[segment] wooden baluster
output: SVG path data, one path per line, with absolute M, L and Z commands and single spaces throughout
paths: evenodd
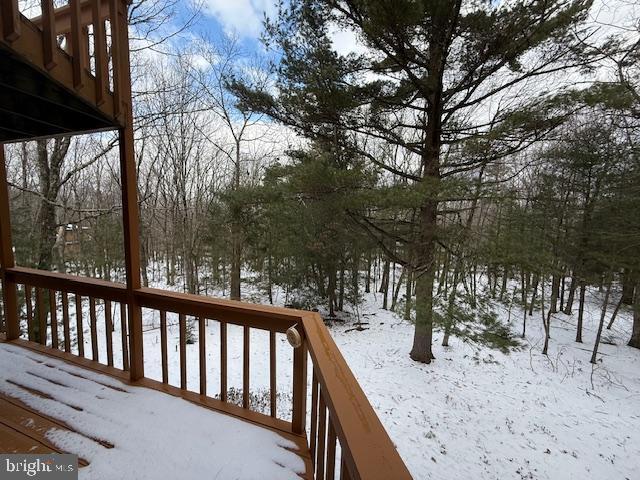
M 111 303 L 109 300 L 105 300 L 104 304 L 105 312 L 105 320 L 106 338 L 107 358 L 107 362 L 108 366 L 113 366 L 113 354 L 112 337 L 113 327 L 112 318 Z
M 63 315 L 63 322 L 64 348 L 65 352 L 70 353 L 71 351 L 70 332 L 69 309 L 69 305 L 68 296 L 67 292 L 62 291 L 61 294 L 62 299 Z
M 187 387 L 187 376 L 186 353 L 186 316 L 183 314 L 179 314 L 179 341 L 180 363 L 180 388 L 186 391 Z
M 56 293 L 54 290 L 49 290 L 50 308 L 51 332 L 52 346 L 55 350 L 59 348 L 58 341 L 58 323 L 57 316 Z
M 294 348 L 293 357 L 293 371 L 292 428 L 293 433 L 297 434 L 301 434 L 305 432 L 306 424 L 306 417 L 307 377 L 307 347 L 304 338 L 302 344 L 299 348 Z
M 205 320 L 203 317 L 199 317 L 198 321 L 199 323 L 199 364 L 200 386 L 200 395 L 206 395 L 206 339 Z
M 111 52 L 113 79 L 113 89 L 114 117 L 119 118 L 122 114 L 122 100 L 123 90 L 122 85 L 123 77 L 123 73 L 128 74 L 128 72 L 122 72 L 122 56 L 123 54 L 121 46 L 120 33 L 121 28 L 118 10 L 118 2 L 121 0 L 109 0 L 109 16 L 111 35 Z
M 320 479 L 324 478 L 325 460 L 326 430 L 326 407 L 321 390 L 319 394 L 318 431 L 317 449 L 316 468 L 316 477 Z
M 40 288 L 36 287 L 35 289 L 36 293 L 36 306 L 38 322 L 38 340 L 41 345 L 46 345 L 47 335 L 46 319 L 46 315 L 44 303 L 42 293 Z
M 127 330 L 127 326 L 126 303 L 120 303 L 120 312 L 121 332 L 122 352 L 123 368 L 124 372 L 129 370 L 129 355 L 128 351 Z
M 71 12 L 71 48 L 72 56 L 73 82 L 74 88 L 78 89 L 82 88 L 86 57 L 86 47 L 83 40 L 83 28 L 81 24 L 81 11 L 80 0 L 70 0 L 69 4 Z
M 32 302 L 31 287 L 25 284 L 24 287 L 25 298 L 27 319 L 28 339 L 30 341 L 35 341 L 34 336 L 34 326 L 33 309 Z
M 242 405 L 244 409 L 249 409 L 250 402 L 249 404 L 250 397 L 249 395 L 250 391 L 250 329 L 248 326 L 244 326 L 243 329 L 243 398 Z
M 220 336 L 221 342 L 220 346 L 221 360 L 221 366 L 220 397 L 223 402 L 227 402 L 227 333 L 227 326 L 225 322 L 220 322 Z
M 44 67 L 48 70 L 53 69 L 57 64 L 55 57 L 57 49 L 57 37 L 55 27 L 54 9 L 53 0 L 41 0 L 42 17 L 43 43 L 43 51 Z
M 270 377 L 270 413 L 271 417 L 276 418 L 277 411 L 276 406 L 277 395 L 276 378 L 276 356 L 277 352 L 276 347 L 276 332 L 270 331 Z
M 326 479 L 329 480 L 335 480 L 335 468 L 336 446 L 336 434 L 331 417 L 329 417 L 328 424 L 327 456 Z
M 100 11 L 100 0 L 93 0 L 92 7 L 94 43 L 96 90 L 96 101 L 99 106 L 106 100 L 106 92 L 108 85 L 108 72 L 107 49 L 105 26 L 105 22 L 102 18 Z
M 96 304 L 94 297 L 90 297 L 90 333 L 91 337 L 92 357 L 93 361 L 99 362 L 98 340 L 97 337 L 97 327 Z
M 0 0 L 0 11 L 2 14 L 2 28 L 4 37 L 6 41 L 11 42 L 15 41 L 21 34 L 21 24 L 18 0 Z
M 167 333 L 166 312 L 162 311 L 160 313 L 161 343 L 161 348 L 162 370 L 162 379 L 163 383 L 168 384 L 168 365 L 167 342 Z
M 315 469 L 316 461 L 317 430 L 318 398 L 318 391 L 319 387 L 315 371 L 313 371 L 312 378 L 312 393 L 311 420 L 310 445 L 310 450 L 312 463 Z
M 78 345 L 78 354 L 80 357 L 84 357 L 84 337 L 83 324 L 82 301 L 82 297 L 76 293 L 75 297 L 76 317 L 76 326 Z

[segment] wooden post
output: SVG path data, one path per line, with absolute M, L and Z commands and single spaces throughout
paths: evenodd
M 41 2 L 42 8 L 42 15 L 43 45 L 44 65 L 47 70 L 53 69 L 57 63 L 55 59 L 57 48 L 57 37 L 55 27 L 54 9 L 53 0 L 44 0 Z
M 17 291 L 16 284 L 10 281 L 6 275 L 6 269 L 15 267 L 11 236 L 9 198 L 4 151 L 4 145 L 0 143 L 0 278 L 2 281 L 3 291 L 4 307 L 6 326 L 6 340 L 13 340 L 19 338 L 20 333 L 18 316 Z
M 108 78 L 109 72 L 107 61 L 107 47 L 105 29 L 105 23 L 102 19 L 100 1 L 94 1 L 92 5 L 92 14 L 94 33 L 95 74 L 96 84 L 96 103 L 100 105 L 105 102 L 107 88 L 109 84 Z
M 6 41 L 11 42 L 17 39 L 21 33 L 21 25 L 19 8 L 18 4 L 18 0 L 0 0 L 0 9 L 3 34 Z
M 80 0 L 70 0 L 71 16 L 71 44 L 73 75 L 73 82 L 74 88 L 78 89 L 82 88 L 83 84 L 86 55 L 85 51 L 88 46 L 84 44 L 83 28 L 81 24 L 81 15 Z
M 292 431 L 296 434 L 301 434 L 305 433 L 306 417 L 307 377 L 307 351 L 306 342 L 303 338 L 302 346 L 294 349 L 293 356 L 293 394 Z
M 124 1 L 118 0 L 117 9 L 117 19 L 111 18 L 111 26 L 118 26 L 112 33 L 120 47 L 118 52 L 114 52 L 119 58 L 114 63 L 114 68 L 118 66 L 123 69 L 120 76 L 123 89 L 122 96 L 125 107 L 124 117 L 125 125 L 119 131 L 119 145 L 122 192 L 125 263 L 127 280 L 127 299 L 129 324 L 130 352 L 130 377 L 132 381 L 140 379 L 144 376 L 142 320 L 141 308 L 134 293 L 141 288 L 139 230 L 139 216 L 137 196 L 136 163 L 135 157 L 131 97 L 130 68 L 126 5 Z

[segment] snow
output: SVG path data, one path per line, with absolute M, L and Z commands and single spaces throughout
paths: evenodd
M 334 326 L 332 332 L 342 352 L 412 473 L 415 479 L 495 478 L 536 479 L 634 479 L 640 466 L 640 351 L 627 346 L 631 318 L 629 314 L 620 315 L 608 337 L 616 345 L 600 344 L 601 361 L 593 370 L 589 362 L 599 315 L 600 297 L 593 294 L 585 317 L 584 344 L 575 344 L 575 318 L 559 313 L 552 321 L 549 357 L 541 354 L 544 335 L 539 311 L 527 319 L 529 332 L 522 349 L 507 355 L 452 338 L 450 347 L 440 347 L 441 335 L 437 333 L 434 340 L 436 361 L 429 365 L 416 364 L 407 357 L 412 344 L 413 326 L 376 306 L 382 303 L 371 294 L 362 310 L 368 313 L 369 330 L 344 333 L 349 326 Z M 513 330 L 521 331 L 521 312 L 514 307 L 512 312 Z M 507 312 L 502 310 L 502 317 L 506 322 Z
M 414 325 L 383 309 L 381 294 L 366 294 L 359 313 L 368 324 L 366 331 L 349 331 L 350 323 L 330 325 L 332 335 L 415 479 L 494 478 L 537 479 L 636 479 L 640 459 L 640 350 L 626 346 L 631 329 L 631 311 L 622 309 L 612 330 L 604 330 L 598 364 L 593 368 L 589 361 L 597 327 L 603 295 L 592 289 L 588 294 L 584 321 L 583 344 L 574 343 L 576 315 L 557 314 L 552 317 L 549 356 L 541 355 L 544 333 L 539 309 L 527 321 L 527 335 L 520 349 L 507 354 L 452 337 L 449 347 L 440 347 L 441 332 L 434 332 L 434 363 L 425 366 L 409 360 Z M 251 391 L 259 399 L 251 408 L 268 414 L 269 363 L 268 334 L 252 329 L 251 350 Z M 282 334 L 277 337 L 278 393 L 278 418 L 290 419 L 292 351 Z M 144 331 L 145 376 L 161 380 L 159 313 L 143 310 Z M 211 320 L 206 327 L 208 395 L 213 396 L 219 392 L 219 324 Z M 242 327 L 228 326 L 229 388 L 242 389 Z M 179 386 L 179 366 L 177 317 L 169 314 L 169 384 Z M 198 343 L 187 346 L 188 389 L 199 391 Z M 521 332 L 522 313 L 517 305 L 509 310 L 495 302 L 499 318 L 516 332 Z M 268 303 L 253 281 L 243 276 L 243 298 Z M 119 363 L 119 316 L 114 306 L 114 356 Z M 103 319 L 97 324 L 101 362 L 106 360 Z M 85 304 L 85 354 L 89 357 L 91 351 Z M 283 292 L 276 291 L 277 304 L 287 303 Z M 168 288 L 159 281 L 153 287 Z M 196 437 L 189 445 L 201 443 Z M 611 317 L 611 305 L 605 323 Z M 209 294 L 222 296 L 222 291 Z
M 49 416 L 63 421 L 78 433 L 53 429 L 46 436 L 60 448 L 79 455 L 91 463 L 80 471 L 80 479 L 172 479 L 177 478 L 210 479 L 296 479 L 304 470 L 304 462 L 295 452 L 296 445 L 274 432 L 223 414 L 208 410 L 181 399 L 149 389 L 129 386 L 110 377 L 91 372 L 12 345 L 0 344 L 0 391 Z M 95 439 L 112 443 L 115 448 L 107 449 Z M 23 387 L 45 393 L 47 398 L 31 393 Z

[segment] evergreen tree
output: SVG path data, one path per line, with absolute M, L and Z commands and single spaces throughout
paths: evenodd
M 252 108 L 268 114 L 313 139 L 321 138 L 356 153 L 392 176 L 402 178 L 413 195 L 415 214 L 411 233 L 402 240 L 408 245 L 399 261 L 410 266 L 416 280 L 416 326 L 411 358 L 428 363 L 432 360 L 433 298 L 438 244 L 444 240 L 438 231 L 439 217 L 452 194 L 447 184 L 468 172 L 521 150 L 558 125 L 564 113 L 552 95 L 542 91 L 536 96 L 514 95 L 527 83 L 572 66 L 584 65 L 576 35 L 592 1 L 588 0 L 561 1 L 521 0 L 504 3 L 477 1 L 441 0 L 431 2 L 363 0 L 308 0 L 281 7 L 277 21 L 267 25 L 267 44 L 279 48 L 277 95 L 253 91 L 236 82 L 233 90 Z M 332 50 L 329 33 L 336 26 L 353 32 L 365 47 L 364 52 L 341 57 Z M 398 233 L 365 221 L 368 228 L 387 237 L 380 245 L 389 252 L 388 242 Z M 410 160 L 399 166 L 397 154 L 381 156 L 386 144 Z M 491 101 L 503 99 L 499 108 L 491 108 Z

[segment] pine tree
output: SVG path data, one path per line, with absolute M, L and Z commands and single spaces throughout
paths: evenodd
M 416 326 L 411 358 L 428 364 L 432 359 L 433 298 L 438 242 L 443 241 L 438 232 L 439 217 L 448 193 L 447 181 L 520 150 L 559 124 L 558 103 L 544 92 L 532 97 L 521 97 L 480 119 L 471 113 L 526 82 L 583 62 L 583 58 L 569 57 L 580 45 L 574 35 L 591 4 L 590 0 L 559 1 L 521 0 L 504 4 L 443 0 L 431 2 L 363 0 L 307 0 L 282 7 L 277 20 L 267 25 L 267 45 L 279 48 L 277 97 L 234 84 L 234 91 L 252 108 L 264 112 L 313 139 L 322 138 L 357 153 L 388 174 L 402 179 L 413 194 L 416 215 L 410 246 L 411 256 L 397 259 L 410 266 L 416 281 Z M 366 48 L 364 53 L 340 56 L 332 50 L 329 35 L 332 25 L 354 32 Z M 396 155 L 381 156 L 384 144 L 401 151 L 411 160 L 399 167 Z M 385 230 L 375 223 L 366 225 L 379 233 Z M 444 155 L 458 149 L 459 155 Z M 394 233 L 386 232 L 387 241 Z

